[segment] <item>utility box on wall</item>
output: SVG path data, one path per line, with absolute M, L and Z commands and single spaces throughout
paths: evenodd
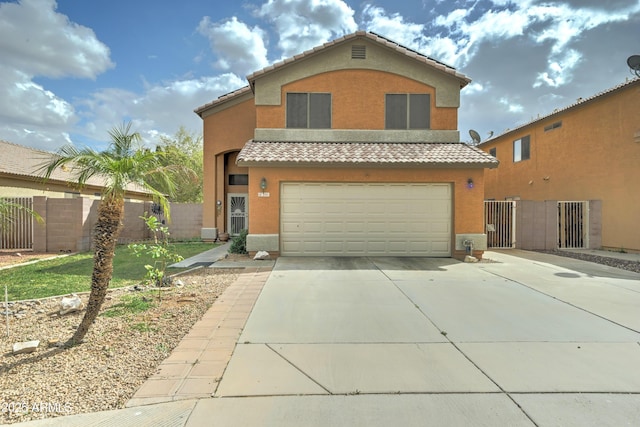
M 473 242 L 473 250 L 479 250 L 483 251 L 487 250 L 487 234 L 456 234 L 455 245 L 456 251 L 463 251 L 467 250 L 467 246 L 465 242 L 469 241 Z

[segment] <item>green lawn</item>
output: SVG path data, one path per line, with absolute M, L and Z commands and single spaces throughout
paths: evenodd
M 0 271 L 0 289 L 2 296 L 0 300 L 4 301 L 4 286 L 8 285 L 9 301 L 41 298 L 77 292 L 84 292 L 90 290 L 93 261 L 93 253 L 83 253 L 76 255 L 38 262 L 33 264 L 16 267 Z M 133 285 L 142 281 L 146 273 L 144 265 L 153 263 L 150 257 L 145 256 L 135 257 L 125 245 L 117 247 L 115 259 L 113 277 L 110 287 L 115 288 Z M 185 258 L 198 254 L 214 247 L 211 243 L 175 243 L 174 250 Z M 177 269 L 169 269 L 168 273 L 178 272 L 183 270 Z

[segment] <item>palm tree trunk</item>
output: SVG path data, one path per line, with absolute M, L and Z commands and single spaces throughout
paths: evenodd
M 74 345 L 81 343 L 97 316 L 105 299 L 112 276 L 113 270 L 113 261 L 117 240 L 121 230 L 121 224 L 124 214 L 124 202 L 122 198 L 107 196 L 101 202 L 98 209 L 98 218 L 94 230 L 94 264 L 91 285 L 91 290 L 85 314 L 80 324 L 72 337 L 67 344 Z

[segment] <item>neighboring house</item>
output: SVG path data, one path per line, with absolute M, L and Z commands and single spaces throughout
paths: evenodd
M 580 223 L 575 224 L 584 238 L 579 241 L 586 247 L 603 247 L 608 249 L 640 251 L 640 193 L 638 187 L 640 180 L 640 115 L 638 107 L 640 99 L 640 79 L 633 79 L 589 98 L 579 100 L 574 104 L 511 130 L 480 144 L 479 148 L 497 157 L 501 166 L 485 174 L 485 198 L 495 200 L 582 202 L 590 201 L 591 211 L 580 212 L 586 226 Z M 560 217 L 569 215 L 561 210 L 563 203 L 558 203 L 559 208 L 554 213 L 552 205 L 550 216 Z M 528 220 L 535 221 L 539 215 L 535 215 Z M 565 233 L 561 226 L 557 234 Z M 544 233 L 540 228 L 533 233 Z
M 23 197 L 44 196 L 54 198 L 72 198 L 81 196 L 99 199 L 104 183 L 102 179 L 95 177 L 89 179 L 87 185 L 81 189 L 77 189 L 72 182 L 73 177 L 67 168 L 57 168 L 48 181 L 44 182 L 38 170 L 56 154 L 35 149 L 0 140 L 0 197 Z M 127 198 L 131 200 L 151 200 L 151 195 L 147 191 L 138 189 L 132 186 L 127 193 Z
M 486 246 L 486 237 L 483 233 L 484 169 L 498 166 L 495 158 L 460 141 L 457 128 L 460 91 L 471 80 L 453 68 L 373 33 L 356 32 L 265 68 L 248 76 L 249 85 L 196 109 L 204 125 L 204 186 L 203 237 L 214 238 L 218 232 L 226 231 L 233 235 L 248 228 L 247 248 L 250 253 L 263 250 L 282 255 L 376 256 L 381 255 L 410 256 L 465 257 L 465 240 L 473 241 L 474 253 L 480 255 Z

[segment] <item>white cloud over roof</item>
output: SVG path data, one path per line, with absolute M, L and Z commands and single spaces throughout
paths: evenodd
M 167 12 L 174 21 L 146 30 L 144 40 L 136 40 L 135 49 L 124 36 L 124 45 L 116 45 L 117 38 L 103 28 L 93 30 L 86 15 L 71 17 L 58 9 L 73 9 L 74 3 L 57 4 L 54 0 L 22 0 L 0 3 L 0 138 L 52 151 L 70 140 L 93 143 L 106 139 L 108 129 L 125 120 L 134 120 L 138 131 L 149 136 L 172 135 L 182 125 L 199 132 L 203 125 L 192 109 L 246 85 L 245 76 L 266 66 L 359 29 L 374 32 L 456 68 L 474 81 L 463 89 L 459 119 L 461 135 L 465 135 L 471 127 L 483 134 L 502 130 L 618 84 L 629 74 L 625 62 L 628 55 L 639 54 L 640 0 L 520 0 L 396 1 L 386 0 L 260 0 L 250 3 L 229 2 L 194 16 L 173 39 L 180 48 L 199 45 L 180 73 L 152 73 L 121 59 L 115 67 L 115 49 L 128 50 L 126 58 L 143 58 L 154 66 L 178 47 L 155 42 L 159 32 L 176 31 L 180 13 Z M 87 89 L 70 94 L 52 87 L 51 79 L 73 85 L 80 81 Z M 123 31 L 114 23 L 108 31 Z M 97 16 L 92 18 L 108 22 L 109 17 Z M 193 7 L 187 2 L 181 8 Z

